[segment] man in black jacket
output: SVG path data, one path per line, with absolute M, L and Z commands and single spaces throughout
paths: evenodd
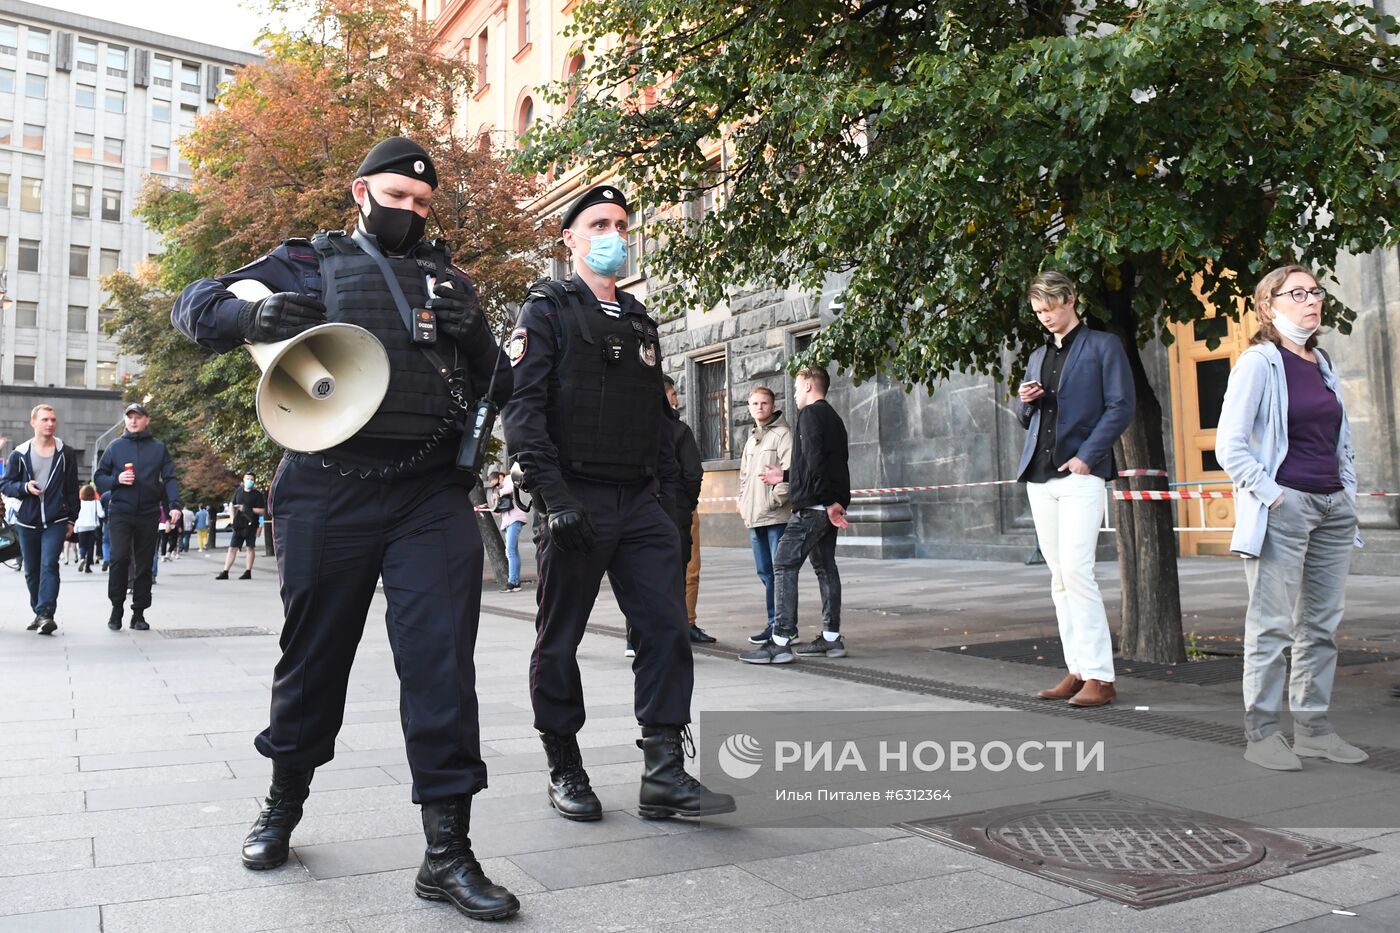
M 754 664 L 780 664 L 794 662 L 794 649 L 789 645 L 797 633 L 797 574 L 804 560 L 810 555 L 826 583 L 827 616 L 824 630 L 812 643 L 796 648 L 796 654 L 809 657 L 841 658 L 847 654 L 840 632 L 840 579 L 835 560 L 837 530 L 849 527 L 845 511 L 851 500 L 847 433 L 842 419 L 825 400 L 830 378 L 824 367 L 807 366 L 796 375 L 794 399 L 799 411 L 793 433 L 794 439 L 791 468 L 771 467 L 761 475 L 767 485 L 789 482 L 792 515 L 774 556 L 775 596 L 775 625 L 770 641 L 738 656 L 741 661 Z
M 127 405 L 125 413 L 125 432 L 106 449 L 95 473 L 95 485 L 100 492 L 111 492 L 108 516 L 111 550 L 108 586 L 108 594 L 112 607 L 108 625 L 112 631 L 121 630 L 128 577 L 133 572 L 131 630 L 142 631 L 150 629 L 143 612 L 151 603 L 152 570 L 158 530 L 159 511 L 162 504 L 172 509 L 181 508 L 173 462 L 164 444 L 152 436 L 148 430 L 149 414 L 142 402 Z
M 682 565 L 687 568 L 687 602 L 691 643 L 713 643 L 717 640 L 697 625 L 694 616 L 694 600 L 690 571 L 695 549 L 699 546 L 696 537 L 697 526 L 695 519 L 704 473 L 700 451 L 692 428 L 680 418 L 678 396 L 674 380 L 668 375 L 663 376 L 678 470 L 675 482 L 669 490 L 663 485 L 662 493 L 663 501 L 671 512 L 680 536 Z M 694 580 L 694 589 L 698 589 L 698 567 Z

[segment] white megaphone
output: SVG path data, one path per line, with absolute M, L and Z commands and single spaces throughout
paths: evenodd
M 315 326 L 287 340 L 246 346 L 262 373 L 256 393 L 256 411 L 263 428 L 273 440 L 288 450 L 303 452 L 323 451 L 349 439 L 374 415 L 387 391 L 390 372 L 388 354 L 378 339 L 366 329 L 348 323 L 329 323 Z M 228 288 L 237 298 L 254 302 L 273 294 L 269 288 L 256 280 L 239 280 Z

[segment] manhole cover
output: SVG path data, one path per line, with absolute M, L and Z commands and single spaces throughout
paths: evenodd
M 1012 867 L 1138 908 L 1153 907 L 1278 877 L 1374 852 L 1367 849 L 1334 843 L 1116 793 L 1102 792 L 1090 795 L 899 824 L 903 829 L 983 855 Z
M 267 636 L 275 633 L 260 627 L 227 627 L 225 628 L 182 629 L 170 629 L 162 628 L 156 629 L 164 638 L 203 638 L 249 636 Z

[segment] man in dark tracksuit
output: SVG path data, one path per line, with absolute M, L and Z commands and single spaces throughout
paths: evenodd
M 106 449 L 95 473 L 94 482 L 100 493 L 112 493 L 107 508 L 111 553 L 107 593 L 112 607 L 108 628 L 114 631 L 121 630 L 128 580 L 130 576 L 133 613 L 130 622 L 131 630 L 142 631 L 150 629 L 143 612 L 151 605 L 152 570 L 157 542 L 160 507 L 180 508 L 174 465 L 165 445 L 149 433 L 149 413 L 141 402 L 127 405 L 125 416 L 125 432 Z
M 797 656 L 839 658 L 847 654 L 840 632 L 841 584 L 834 556 L 838 529 L 850 527 L 845 514 L 851 498 L 848 458 L 848 437 L 843 421 L 825 399 L 830 377 L 824 367 L 808 366 L 799 371 L 795 380 L 794 400 L 800 410 L 793 431 L 793 452 L 789 471 L 775 465 L 762 473 L 762 480 L 770 486 L 787 481 L 792 514 L 773 558 L 775 581 L 775 624 L 769 641 L 738 656 L 741 661 L 754 664 L 783 664 L 796 660 L 790 643 L 797 634 L 797 573 L 809 554 L 823 579 L 824 628 L 812 643 L 795 648 Z
M 390 379 L 384 399 L 365 425 L 348 440 L 320 452 L 286 452 L 268 494 L 285 615 L 268 727 L 254 741 L 259 752 L 273 760 L 272 784 L 265 809 L 244 844 L 242 861 L 251 869 L 282 865 L 315 768 L 333 759 L 352 663 L 380 577 L 388 605 L 386 620 L 401 689 L 401 718 L 413 780 L 412 800 L 421 804 L 428 847 L 414 886 L 419 897 L 448 900 L 469 918 L 498 919 L 519 910 L 519 900 L 484 875 L 469 846 L 471 796 L 486 787 L 486 768 L 481 758 L 473 655 L 479 617 L 483 551 L 468 493 L 476 477 L 455 467 L 467 406 L 486 393 L 494 371 L 497 404 L 509 398 L 512 375 L 480 311 L 474 284 L 450 263 L 443 246 L 421 242 L 437 175 L 425 149 L 400 136 L 376 144 L 360 166 L 350 191 L 362 210 L 355 234 L 319 234 L 311 241 L 292 239 L 244 269 L 187 287 L 171 312 L 176 327 L 202 345 L 222 353 L 248 343 L 281 341 L 324 321 L 355 323 L 371 331 L 390 356 Z M 253 303 L 233 296 L 228 287 L 243 279 L 257 280 L 274 293 Z M 412 330 L 424 309 L 431 311 L 437 330 L 435 344 L 417 343 Z
M 636 650 L 634 700 L 645 763 L 638 813 L 646 818 L 713 815 L 734 810 L 732 796 L 711 793 L 685 771 L 683 747 L 688 730 L 693 677 L 678 534 L 657 498 L 657 473 L 675 458 L 664 399 L 657 328 L 636 299 L 615 287 L 626 261 L 627 205 L 621 190 L 605 184 L 586 191 L 563 216 L 562 235 L 579 271 L 566 283 L 541 283 L 531 290 L 510 341 L 509 353 L 515 372 L 515 392 L 503 415 L 507 446 L 546 521 L 537 525 L 539 578 L 536 646 L 531 659 L 530 684 L 534 716 L 550 765 L 549 802 L 563 817 L 576 820 L 599 820 L 603 811 L 583 766 L 576 735 L 586 719 L 576 653 L 605 571 L 630 626 Z
M 704 473 L 701 454 L 692 428 L 680 418 L 678 396 L 674 380 L 667 374 L 664 380 L 668 409 L 667 413 L 672 431 L 677 468 L 674 482 L 668 485 L 663 482 L 662 499 L 674 517 L 680 537 L 683 568 L 690 568 L 693 550 L 698 545 L 694 539 L 693 529 L 698 529 L 695 519 Z M 688 627 L 691 643 L 713 643 L 717 640 L 698 626 L 692 618 Z M 693 598 L 688 592 L 689 610 L 694 608 Z

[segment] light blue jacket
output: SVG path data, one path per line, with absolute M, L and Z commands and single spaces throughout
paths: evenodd
M 1234 485 L 1235 525 L 1230 549 L 1248 558 L 1259 556 L 1267 526 L 1270 505 L 1283 493 L 1275 477 L 1288 452 L 1288 390 L 1281 349 L 1269 341 L 1252 345 L 1241 354 L 1230 375 L 1217 428 L 1216 457 Z M 1342 405 L 1342 417 L 1337 442 L 1340 478 L 1347 494 L 1355 501 L 1356 485 L 1352 439 L 1337 376 L 1323 352 L 1316 352 L 1323 380 Z

